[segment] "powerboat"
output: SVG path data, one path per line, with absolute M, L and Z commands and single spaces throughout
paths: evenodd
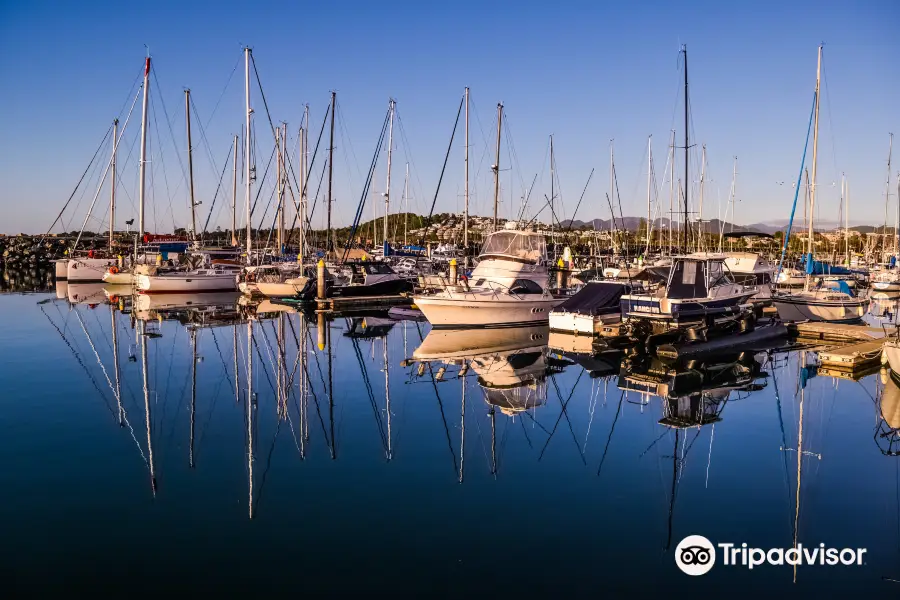
M 517 230 L 514 223 L 507 223 L 506 228 L 489 234 L 482 247 L 478 263 L 469 277 L 464 277 L 458 282 L 446 281 L 434 291 L 415 296 L 414 301 L 434 328 L 499 327 L 548 323 L 550 311 L 565 299 L 552 295 L 548 287 L 549 279 L 545 238 L 542 234 L 531 231 Z
M 665 328 L 703 321 L 710 317 L 714 319 L 740 314 L 746 302 L 759 291 L 755 287 L 747 288 L 734 280 L 726 264 L 724 255 L 704 254 L 694 254 L 674 257 L 666 281 L 658 286 L 655 292 L 626 294 L 621 297 L 623 319 L 630 321 L 650 321 Z
M 751 297 L 755 299 L 766 299 L 771 298 L 774 285 L 774 267 L 759 254 L 754 252 L 728 252 L 725 256 L 725 263 L 735 282 L 744 286 L 749 289 L 753 288 L 757 292 Z

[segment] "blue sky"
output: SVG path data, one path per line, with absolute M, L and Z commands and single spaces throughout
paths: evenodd
M 183 87 L 191 87 L 205 141 L 194 120 L 195 179 L 204 221 L 233 133 L 239 133 L 243 117 L 242 45 L 252 46 L 273 120 L 287 122 L 294 141 L 304 104 L 309 103 L 316 134 L 332 89 L 338 92 L 339 119 L 335 169 L 335 221 L 346 225 L 355 211 L 390 96 L 395 98 L 404 136 L 395 128 L 392 210 L 400 203 L 405 163 L 410 161 L 410 211 L 428 212 L 464 86 L 471 87 L 470 157 L 473 213 L 490 214 L 492 203 L 491 175 L 497 101 L 504 101 L 510 137 L 504 131 L 501 170 L 502 216 L 516 213 L 524 190 L 538 174 L 528 212 L 533 213 L 549 192 L 548 135 L 554 135 L 563 217 L 571 217 L 591 168 L 597 168 L 576 218 L 608 218 L 609 146 L 614 138 L 619 195 L 626 215 L 646 214 L 647 136 L 651 134 L 663 212 L 668 210 L 668 183 L 662 178 L 671 128 L 682 145 L 680 43 L 688 45 L 692 119 L 692 198 L 696 198 L 700 144 L 707 145 L 708 167 L 703 216 L 713 217 L 722 212 L 731 186 L 732 156 L 738 157 L 736 222 L 749 223 L 788 217 L 814 88 L 817 44 L 825 42 L 819 157 L 819 216 L 824 221 L 837 219 L 841 171 L 848 176 L 852 221 L 882 222 L 889 131 L 900 132 L 898 111 L 900 43 L 896 35 L 900 3 L 882 2 L 625 3 L 570 2 L 216 3 L 5 3 L 0 9 L 0 65 L 2 122 L 0 232 L 45 231 L 69 195 L 113 117 L 126 111 L 148 44 L 157 79 L 150 82 L 155 128 L 151 127 L 152 188 L 147 228 L 164 232 L 189 223 L 186 188 L 179 160 L 185 160 Z M 120 146 L 119 227 L 136 213 L 136 160 L 122 158 L 138 132 L 138 109 Z M 463 150 L 461 124 L 435 210 L 462 211 Z M 254 90 L 260 174 L 273 146 L 259 92 Z M 71 230 L 79 227 L 96 188 L 88 186 L 66 218 Z M 219 197 L 210 227 L 229 223 L 230 176 L 226 176 L 226 198 Z M 101 229 L 108 201 L 104 190 L 88 228 Z M 384 192 L 384 155 L 378 165 L 373 191 Z M 894 195 L 900 159 L 900 137 L 890 186 Z M 683 176 L 680 155 L 675 177 Z

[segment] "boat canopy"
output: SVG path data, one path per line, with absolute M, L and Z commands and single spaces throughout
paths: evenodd
M 589 282 L 579 291 L 556 308 L 556 311 L 594 316 L 620 311 L 620 299 L 623 294 L 631 292 L 630 286 L 618 283 L 598 282 Z
M 819 261 L 814 260 L 811 254 L 806 254 L 801 262 L 804 266 L 806 273 L 810 275 L 848 275 L 853 274 L 851 270 L 847 268 Z
M 547 254 L 544 236 L 535 232 L 503 230 L 490 234 L 485 241 L 480 256 L 482 258 L 502 258 L 511 259 L 521 262 L 536 264 L 546 259 Z

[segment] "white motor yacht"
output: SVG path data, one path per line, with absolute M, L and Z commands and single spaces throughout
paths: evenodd
M 766 299 L 771 298 L 774 286 L 774 266 L 759 254 L 754 252 L 728 252 L 725 256 L 725 263 L 733 278 L 736 283 L 743 285 L 749 289 L 755 289 L 754 299 Z
M 514 223 L 508 223 L 507 228 L 490 234 L 485 240 L 477 265 L 469 278 L 464 278 L 459 282 L 450 282 L 433 292 L 415 296 L 414 301 L 435 328 L 497 327 L 548 322 L 550 311 L 565 299 L 556 297 L 549 292 L 546 244 L 544 236 L 536 232 L 516 230 Z

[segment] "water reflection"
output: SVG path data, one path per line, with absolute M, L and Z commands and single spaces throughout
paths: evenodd
M 195 500 L 219 512 L 219 522 L 284 520 L 291 503 L 314 504 L 326 519 L 349 519 L 360 529 L 353 511 L 382 511 L 426 525 L 405 513 L 413 509 L 444 525 L 428 532 L 449 537 L 460 526 L 460 548 L 469 546 L 483 528 L 498 536 L 497 523 L 481 523 L 476 507 L 501 502 L 514 522 L 535 518 L 548 533 L 562 526 L 576 538 L 577 521 L 601 520 L 584 530 L 617 538 L 631 552 L 643 552 L 661 582 L 680 583 L 671 561 L 673 545 L 690 532 L 765 546 L 816 545 L 829 534 L 848 546 L 860 541 L 835 523 L 831 505 L 851 500 L 869 508 L 871 497 L 857 491 L 884 468 L 870 459 L 899 452 L 900 389 L 889 376 L 848 381 L 817 367 L 815 351 L 731 353 L 674 362 L 592 346 L 589 339 L 549 334 L 546 327 L 432 332 L 427 323 L 391 319 L 385 311 L 304 314 L 277 304 L 249 302 L 235 294 L 165 296 L 98 293 L 82 288 L 42 302 L 43 333 L 57 337 L 56 347 L 74 358 L 79 373 L 72 386 L 107 404 L 112 422 L 109 434 L 128 440 L 130 469 L 141 476 L 141 497 L 176 509 Z M 567 497 L 564 510 L 542 518 L 512 506 L 525 497 L 539 498 L 551 506 Z M 876 555 L 866 577 L 900 557 L 886 542 Z M 828 581 L 813 568 L 780 577 Z M 453 518 L 468 503 L 474 507 L 465 527 Z M 841 514 L 867 532 L 867 514 Z M 873 405 L 875 399 L 877 454 L 871 444 Z M 881 520 L 892 522 L 895 513 L 872 506 Z M 114 483 L 125 493 L 135 483 L 126 477 Z

